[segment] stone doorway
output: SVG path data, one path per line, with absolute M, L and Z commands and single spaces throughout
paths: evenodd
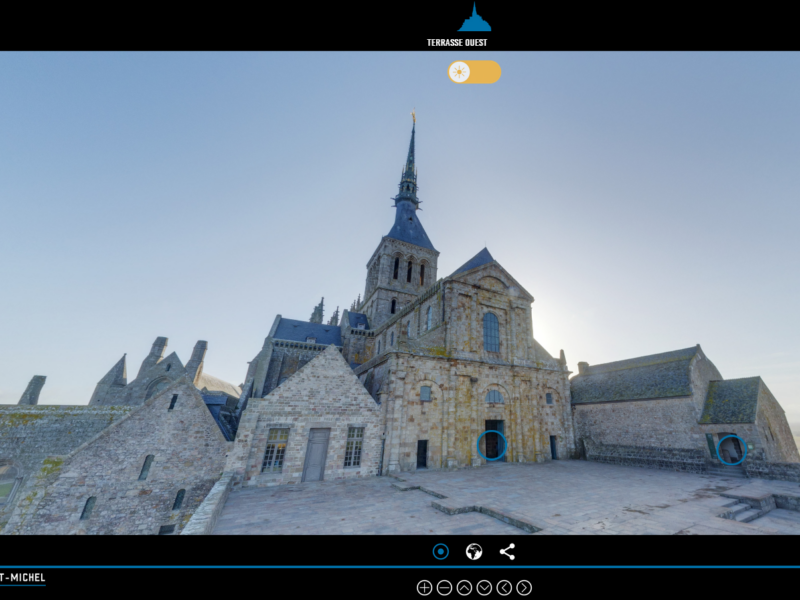
M 502 458 L 494 462 L 506 462 L 506 455 L 504 454 L 505 446 L 503 437 L 494 432 L 499 432 L 504 435 L 504 420 L 485 420 L 485 431 L 489 432 L 483 436 L 485 443 L 485 455 L 487 459 L 495 459 L 502 454 Z
M 418 440 L 417 457 L 417 469 L 423 469 L 427 468 L 427 452 L 428 440 Z

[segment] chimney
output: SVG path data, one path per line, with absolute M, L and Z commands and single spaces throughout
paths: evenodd
M 186 366 L 186 376 L 195 384 L 203 370 L 204 358 L 207 351 L 207 341 L 201 341 L 203 340 L 197 342 L 193 350 L 191 357 Z
M 145 372 L 157 364 L 162 359 L 167 346 L 168 338 L 164 337 L 157 337 L 148 356 L 143 361 L 138 374 L 137 377 L 141 376 Z
M 578 365 L 579 375 L 588 375 L 588 371 L 589 365 L 587 362 L 579 362 Z
M 32 378 L 17 405 L 37 405 L 38 403 L 39 395 L 47 377 L 45 376 L 37 375 Z

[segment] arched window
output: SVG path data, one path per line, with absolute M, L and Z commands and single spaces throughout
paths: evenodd
M 168 371 L 171 369 L 171 364 L 167 364 L 165 370 Z
M 399 257 L 396 257 L 394 263 L 393 275 L 393 279 L 398 279 L 399 263 Z
M 410 320 L 407 324 L 407 331 L 406 333 L 409 338 L 411 337 L 411 322 Z
M 93 509 L 96 502 L 96 497 L 92 496 L 87 500 L 79 520 L 88 520 L 90 517 Z
M 395 314 L 396 310 L 396 299 L 392 299 L 391 302 L 391 314 Z
M 491 352 L 499 352 L 500 337 L 499 336 L 499 325 L 497 317 L 492 313 L 486 313 L 483 320 L 484 336 L 484 350 Z
M 425 276 L 425 265 L 421 263 L 420 268 L 420 281 L 419 279 L 420 286 L 424 286 Z
M 391 332 L 390 337 L 390 346 L 393 346 L 394 338 L 394 332 Z
M 0 465 L 0 506 L 10 501 L 13 495 L 16 490 L 21 479 L 21 474 L 18 468 L 11 465 Z
M 182 507 L 183 502 L 185 494 L 185 489 L 180 489 L 177 493 L 172 509 L 173 511 L 178 510 Z
M 491 390 L 487 393 L 486 400 L 487 403 L 505 403 L 502 394 L 497 390 Z
M 412 261 L 408 261 L 407 272 L 407 282 L 411 282 L 412 276 Z
M 432 326 L 432 308 L 430 305 L 427 310 L 426 330 L 430 330 Z
M 154 459 L 154 455 L 148 455 L 146 458 L 141 471 L 138 479 L 141 481 L 146 479 L 149 473 L 150 468 Z
M 168 386 L 170 382 L 167 378 L 163 378 L 152 382 L 148 388 L 146 393 L 145 400 L 150 398 Z

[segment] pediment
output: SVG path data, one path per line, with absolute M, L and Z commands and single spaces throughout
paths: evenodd
M 493 260 L 493 262 L 479 266 L 469 271 L 464 272 L 451 276 L 452 279 L 481 287 L 481 288 L 515 297 L 526 298 L 533 302 L 533 296 L 526 291 L 500 264 Z

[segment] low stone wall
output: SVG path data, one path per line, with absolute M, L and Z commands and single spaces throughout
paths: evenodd
M 744 461 L 743 466 L 748 477 L 755 478 L 800 482 L 800 463 L 792 463 L 770 462 L 762 460 L 749 458 Z
M 633 466 L 698 473 L 707 473 L 705 455 L 702 451 L 693 449 L 683 449 L 600 444 L 588 439 L 583 439 L 587 460 L 625 466 Z
M 225 472 L 200 505 L 182 531 L 180 535 L 208 535 L 212 533 L 218 519 L 220 515 L 231 490 L 234 476 L 233 472 Z

